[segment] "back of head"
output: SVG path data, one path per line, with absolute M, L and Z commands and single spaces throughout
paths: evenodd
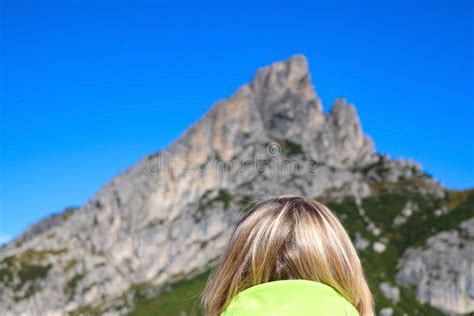
M 272 281 L 298 279 L 320 282 L 333 288 L 348 300 L 359 312 L 362 316 L 371 316 L 373 312 L 373 299 L 366 281 L 358 255 L 347 233 L 334 213 L 322 204 L 304 196 L 280 196 L 256 203 L 251 209 L 243 214 L 231 236 L 229 243 L 211 276 L 202 296 L 202 305 L 204 313 L 208 316 L 215 316 L 221 314 L 235 295 L 244 290 L 253 286 Z

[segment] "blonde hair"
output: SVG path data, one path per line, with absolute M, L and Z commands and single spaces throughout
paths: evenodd
M 236 225 L 229 242 L 219 262 L 211 274 L 201 297 L 203 312 L 208 316 L 216 316 L 222 313 L 235 295 L 241 291 L 255 285 L 277 280 L 302 279 L 320 282 L 330 286 L 336 290 L 355 306 L 361 316 L 373 316 L 373 298 L 367 283 L 359 257 L 347 233 L 334 213 L 324 205 L 312 199 L 301 196 L 280 196 L 259 202 L 243 215 Z

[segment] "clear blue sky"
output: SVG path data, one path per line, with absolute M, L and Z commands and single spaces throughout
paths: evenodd
M 157 1 L 112 2 L 86 1 L 2 1 L 1 5 L 1 152 L 0 239 L 17 235 L 29 225 L 49 214 L 71 205 L 82 205 L 116 175 L 146 155 L 166 147 L 207 111 L 214 102 L 232 94 L 236 88 L 250 80 L 257 68 L 298 53 L 304 53 L 309 59 L 313 82 L 327 111 L 336 97 L 343 96 L 356 105 L 366 133 L 372 137 L 379 152 L 414 159 L 449 188 L 465 188 L 474 186 L 473 147 L 473 1 L 373 1 L 347 1 L 306 4 L 237 4 L 181 5 L 161 4 Z

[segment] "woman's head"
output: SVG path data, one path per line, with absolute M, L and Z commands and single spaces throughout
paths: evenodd
M 338 218 L 325 206 L 309 198 L 298 196 L 280 196 L 259 202 L 246 212 L 238 222 L 228 244 L 203 293 L 202 300 L 203 309 L 206 315 L 211 316 L 219 315 L 235 295 L 246 288 L 263 283 L 277 280 L 302 279 L 321 282 L 334 288 L 356 307 L 362 316 L 373 315 L 373 301 L 356 250 Z

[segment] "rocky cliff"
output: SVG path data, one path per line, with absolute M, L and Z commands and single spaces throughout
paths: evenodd
M 171 295 L 176 281 L 184 286 L 207 271 L 213 264 L 225 245 L 237 211 L 249 201 L 267 195 L 294 193 L 315 197 L 329 204 L 341 217 L 360 252 L 375 295 L 380 313 L 387 315 L 409 313 L 464 313 L 473 311 L 473 263 L 465 260 L 462 251 L 454 253 L 438 248 L 435 255 L 424 248 L 412 248 L 426 242 L 429 248 L 442 230 L 450 231 L 472 215 L 473 192 L 455 193 L 446 190 L 411 161 L 395 160 L 377 154 L 370 139 L 364 135 L 355 108 L 343 99 L 337 99 L 329 112 L 325 113 L 311 82 L 306 59 L 302 56 L 295 56 L 284 62 L 278 62 L 259 70 L 250 83 L 239 88 L 233 96 L 214 105 L 208 113 L 168 148 L 145 158 L 118 176 L 97 193 L 95 197 L 80 209 L 74 209 L 36 225 L 0 250 L 0 315 L 52 315 L 104 313 L 123 314 L 139 309 L 142 302 L 157 302 L 156 315 L 191 313 L 184 305 L 171 308 L 172 313 L 160 305 L 160 298 Z M 434 255 L 439 265 L 419 267 L 417 261 Z M 430 284 L 443 287 L 426 294 Z M 472 243 L 463 251 L 472 252 Z
M 416 286 L 418 296 L 421 301 L 438 307 L 447 312 L 468 313 L 474 311 L 474 218 L 463 222 L 455 229 L 439 233 L 427 239 L 425 245 L 407 250 L 399 263 L 401 268 L 397 275 L 400 284 L 407 286 Z

